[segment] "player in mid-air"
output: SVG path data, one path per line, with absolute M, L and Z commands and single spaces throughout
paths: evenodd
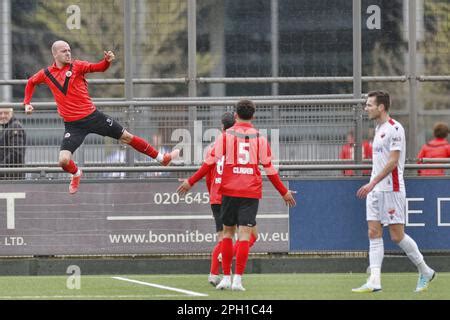
M 221 252 L 221 247 L 223 236 L 223 224 L 221 216 L 221 210 L 222 196 L 219 189 L 221 183 L 223 168 L 223 156 L 222 159 L 218 160 L 215 166 L 211 166 L 209 171 L 205 172 L 200 172 L 200 169 L 189 178 L 187 180 L 183 180 L 183 184 L 176 191 L 183 195 L 198 181 L 204 177 L 199 174 L 205 174 L 206 178 L 206 184 L 210 197 L 210 202 L 215 222 L 218 241 L 212 251 L 211 258 L 210 273 L 208 277 L 208 282 L 214 286 L 218 285 L 221 279 L 220 274 Z M 224 131 L 236 124 L 233 112 L 226 112 L 221 116 L 222 130 Z M 257 228 L 255 224 L 249 242 L 250 249 L 257 240 Z M 214 149 L 214 143 L 208 145 L 206 157 L 210 157 L 212 152 Z M 233 256 L 235 256 L 239 245 L 239 240 L 237 240 L 233 248 Z
M 77 193 L 82 173 L 72 159 L 73 154 L 82 143 L 89 133 L 93 133 L 114 138 L 155 159 L 165 166 L 179 155 L 179 150 L 175 149 L 171 153 L 161 154 L 145 140 L 130 133 L 117 122 L 107 115 L 96 109 L 89 94 L 85 74 L 93 72 L 104 72 L 115 58 L 114 53 L 110 51 L 104 51 L 104 59 L 97 63 L 72 59 L 70 46 L 67 42 L 59 40 L 54 42 L 51 49 L 54 60 L 54 64 L 39 71 L 29 78 L 25 90 L 24 104 L 26 113 L 31 114 L 34 110 L 31 104 L 32 96 L 36 85 L 45 83 L 50 88 L 57 105 L 57 111 L 64 120 L 65 130 L 60 149 L 59 164 L 64 171 L 72 174 L 69 190 L 70 194 Z
M 388 225 L 391 239 L 402 249 L 418 269 L 419 276 L 415 292 L 425 291 L 435 276 L 435 271 L 427 265 L 415 241 L 405 233 L 405 222 L 406 194 L 403 176 L 405 160 L 405 149 L 406 149 L 404 128 L 400 123 L 389 116 L 390 102 L 390 97 L 387 92 L 379 91 L 368 92 L 368 97 L 365 108 L 368 114 L 369 118 L 376 121 L 375 137 L 373 143 L 373 164 L 370 182 L 360 188 L 356 193 L 359 198 L 366 198 L 366 217 L 368 224 L 369 249 L 370 276 L 365 284 L 351 291 L 361 293 L 381 291 L 381 268 L 384 255 L 384 247 L 382 235 L 384 226 Z
M 253 101 L 244 99 L 238 102 L 236 108 L 236 124 L 224 132 L 217 138 L 214 149 L 204 163 L 198 172 L 201 177 L 202 171 L 207 172 L 224 156 L 222 179 L 220 189 L 222 196 L 221 212 L 224 228 L 221 248 L 222 258 L 222 266 L 224 277 L 216 287 L 218 289 L 230 289 L 240 291 L 246 290 L 242 284 L 242 278 L 248 258 L 250 236 L 255 225 L 259 202 L 262 196 L 262 179 L 258 164 L 262 165 L 269 179 L 281 195 L 287 205 L 294 206 L 296 202 L 291 191 L 285 187 L 271 161 L 271 154 L 270 145 L 264 137 L 260 136 L 259 131 L 254 128 L 251 122 L 255 113 L 256 107 Z M 233 280 L 231 282 L 231 267 L 233 255 L 233 238 L 237 227 L 239 227 L 239 244 L 236 254 L 236 262 Z M 186 186 L 183 182 L 178 191 L 184 192 L 191 187 L 188 181 Z

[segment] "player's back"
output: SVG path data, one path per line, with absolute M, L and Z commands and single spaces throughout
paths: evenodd
M 232 127 L 228 129 L 222 137 L 223 141 L 225 158 L 223 170 L 222 181 L 220 191 L 223 195 L 235 197 L 254 198 L 262 198 L 262 180 L 261 173 L 258 167 L 259 164 L 270 163 L 271 155 L 270 148 L 266 139 L 260 136 L 259 132 L 255 129 L 251 123 L 243 122 L 238 122 Z

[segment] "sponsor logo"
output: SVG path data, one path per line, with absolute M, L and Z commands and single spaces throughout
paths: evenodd
M 380 136 L 382 140 L 385 136 L 385 133 L 383 133 L 380 135 Z
M 66 134 L 65 132 L 64 138 L 68 138 L 72 135 L 71 134 L 67 132 Z
M 221 178 L 219 177 L 220 178 L 215 178 L 215 184 L 221 184 Z
M 109 118 L 108 117 L 106 121 L 110 127 L 113 125 L 113 120 Z

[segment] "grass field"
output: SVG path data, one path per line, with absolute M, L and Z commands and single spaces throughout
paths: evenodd
M 428 291 L 421 293 L 414 293 L 417 277 L 417 273 L 387 273 L 382 275 L 383 291 L 369 294 L 357 294 L 351 292 L 351 288 L 357 287 L 365 282 L 367 274 L 249 274 L 244 276 L 243 283 L 247 290 L 243 292 L 221 291 L 217 290 L 208 283 L 206 275 L 121 275 L 81 276 L 80 289 L 68 289 L 66 283 L 68 278 L 64 276 L 8 276 L 0 277 L 0 299 L 43 299 L 48 300 L 59 299 L 70 300 L 74 299 L 89 300 L 95 299 L 108 300 L 119 300 L 126 299 L 139 300 L 143 299 L 150 300 L 219 300 L 223 299 L 232 300 L 351 300 L 435 300 L 450 299 L 450 273 L 438 273 L 436 279 L 432 282 Z

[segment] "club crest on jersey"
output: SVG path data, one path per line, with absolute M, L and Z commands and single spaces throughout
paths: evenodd
M 71 70 L 67 71 L 65 75 L 67 76 L 65 77 L 71 77 L 72 76 L 72 72 L 70 71 Z

